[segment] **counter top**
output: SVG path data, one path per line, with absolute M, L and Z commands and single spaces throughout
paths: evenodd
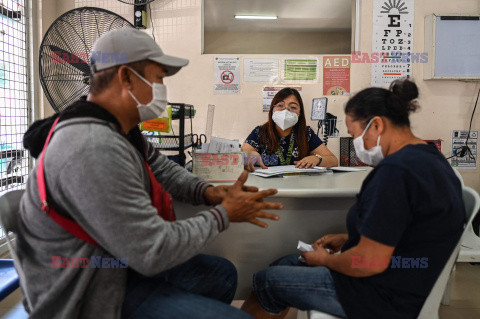
M 264 178 L 253 175 L 249 175 L 246 185 L 258 187 L 261 190 L 271 188 L 276 188 L 279 192 L 274 196 L 279 197 L 312 198 L 310 197 L 354 197 L 360 190 L 363 181 L 373 168 L 368 167 L 366 170 L 354 172 L 329 172 L 319 175 L 298 175 L 279 177 Z M 216 183 L 213 185 L 219 185 L 224 183 Z

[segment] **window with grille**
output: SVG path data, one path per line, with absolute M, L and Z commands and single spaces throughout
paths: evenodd
M 1 150 L 0 163 L 0 196 L 12 190 L 24 188 L 29 170 L 29 155 L 23 147 L 22 138 L 29 124 L 30 108 L 30 90 L 27 75 L 28 68 L 27 36 L 28 29 L 25 4 L 25 0 L 0 0 L 0 146 Z M 4 240 L 5 233 L 1 229 L 0 234 L 0 241 Z

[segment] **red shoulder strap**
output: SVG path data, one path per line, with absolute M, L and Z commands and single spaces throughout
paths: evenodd
M 42 210 L 47 213 L 48 205 L 47 200 L 47 196 L 45 184 L 44 171 L 44 160 L 45 152 L 55 128 L 60 118 L 61 117 L 57 117 L 52 126 L 49 132 L 41 154 L 39 160 L 37 172 L 37 185 L 42 205 Z
M 158 215 L 162 218 L 167 221 L 175 221 L 176 218 L 173 206 L 173 202 L 170 195 L 161 185 L 157 180 L 150 167 L 145 160 L 145 165 L 149 176 L 151 188 L 150 193 L 152 204 L 157 210 Z
M 44 170 L 44 158 L 46 149 L 49 143 L 55 128 L 59 120 L 59 116 L 54 122 L 49 132 L 41 154 L 39 160 L 37 171 L 37 185 L 42 205 L 42 210 L 60 226 L 65 230 L 74 236 L 80 239 L 93 245 L 98 246 L 98 244 L 78 223 L 59 214 L 53 208 L 48 206 Z

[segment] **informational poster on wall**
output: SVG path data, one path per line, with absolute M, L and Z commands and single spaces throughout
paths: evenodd
M 361 61 L 365 63 L 370 62 L 372 66 L 371 80 L 372 86 L 384 87 L 388 87 L 392 81 L 401 78 L 411 78 L 412 72 L 413 40 L 414 8 L 414 0 L 401 0 L 395 1 L 373 0 L 373 21 L 372 52 L 371 57 L 366 62 L 361 53 L 362 57 Z M 352 58 L 353 63 L 358 57 L 358 51 Z
M 477 169 L 478 143 L 478 131 L 471 131 L 467 141 L 468 131 L 454 130 L 452 133 L 452 141 L 451 145 L 452 155 L 458 154 L 450 159 L 451 163 L 451 166 L 460 169 Z M 458 156 L 465 145 L 469 148 L 462 157 Z
M 274 97 L 281 89 L 286 88 L 284 87 L 272 87 L 268 86 L 263 88 L 262 94 L 263 100 L 263 112 L 269 112 L 272 101 Z M 299 86 L 288 86 L 297 90 L 301 95 L 302 88 Z
M 238 94 L 240 90 L 240 70 L 239 72 L 240 64 L 240 57 L 215 57 L 214 66 L 214 94 Z
M 344 56 L 323 56 L 323 95 L 349 95 L 350 91 L 350 57 Z
M 319 62 L 318 58 L 295 59 L 289 58 L 283 59 L 282 76 L 284 82 L 297 83 L 317 83 L 318 81 L 319 68 L 318 66 Z
M 278 81 L 279 77 L 279 59 L 263 58 L 244 58 L 243 63 L 243 76 L 245 82 L 261 82 L 274 83 Z

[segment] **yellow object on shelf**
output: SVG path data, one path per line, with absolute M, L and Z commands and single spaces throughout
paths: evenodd
M 172 123 L 172 110 L 171 106 L 168 106 L 167 109 L 168 114 L 168 118 L 158 118 L 146 121 L 140 123 L 140 129 L 144 131 L 166 132 L 167 133 L 171 131 Z

